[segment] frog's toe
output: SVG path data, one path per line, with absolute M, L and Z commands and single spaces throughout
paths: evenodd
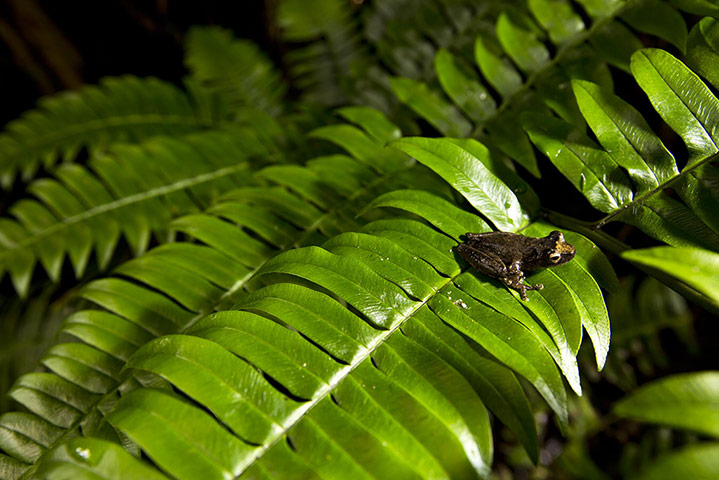
M 527 290 L 541 290 L 545 287 L 544 286 L 543 284 L 537 284 L 530 286 L 531 285 L 527 285 Z

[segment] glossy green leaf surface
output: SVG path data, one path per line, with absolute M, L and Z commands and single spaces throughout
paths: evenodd
M 520 75 L 507 60 L 499 57 L 490 47 L 485 44 L 486 40 L 479 36 L 475 42 L 475 47 L 474 51 L 476 63 L 487 80 L 503 97 L 507 98 L 521 87 L 522 80 Z
M 43 468 L 39 473 L 43 478 L 55 480 L 87 479 L 90 480 L 101 479 L 159 480 L 168 478 L 133 456 L 117 444 L 90 438 L 78 438 L 69 441 L 58 448 L 50 452 Z
M 497 36 L 499 41 L 504 49 L 512 59 L 523 71 L 531 73 L 540 70 L 549 60 L 549 52 L 539 39 L 537 26 L 533 24 L 532 20 L 519 14 L 512 14 L 502 13 L 497 22 Z
M 719 8 L 716 3 L 710 0 L 671 0 L 671 2 L 679 8 L 685 11 L 699 15 L 716 16 L 719 12 Z
M 614 411 L 619 416 L 698 432 L 715 437 L 719 437 L 719 373 L 711 371 L 674 375 L 649 383 L 615 404 Z
M 689 66 L 709 81 L 715 88 L 719 83 L 719 77 L 713 67 L 719 60 L 719 38 L 717 38 L 717 20 L 710 18 L 702 18 L 691 30 L 688 41 L 687 56 L 687 62 Z
M 531 0 L 527 3 L 533 14 L 543 28 L 548 32 L 553 43 L 557 44 L 561 44 L 565 42 L 575 35 L 583 30 L 585 26 L 580 16 L 574 12 L 570 3 L 562 0 Z
M 456 60 L 447 50 L 440 50 L 435 57 L 435 68 L 438 74 L 438 78 L 443 89 L 462 110 L 474 121 L 480 121 L 486 118 L 494 112 L 496 108 L 495 102 L 485 88 L 461 69 Z
M 429 121 L 431 125 L 444 135 L 463 137 L 468 135 L 471 130 L 471 125 L 455 107 L 428 89 L 426 85 L 407 78 L 391 78 L 390 82 L 393 90 L 399 99 Z
M 154 389 L 141 389 L 130 393 L 124 397 L 122 403 L 109 415 L 108 420 L 115 428 L 121 429 L 140 445 L 156 463 L 177 478 L 187 479 L 200 477 L 221 479 L 239 474 L 247 462 L 247 454 L 253 450 L 213 421 L 207 421 L 210 417 L 205 413 L 170 395 Z M 174 461 L 173 450 L 184 452 L 182 462 Z M 154 413 L 149 416 L 142 413 L 150 411 Z
M 344 118 L 362 127 L 371 136 L 377 141 L 383 144 L 385 144 L 402 136 L 399 128 L 388 120 L 385 116 L 376 110 L 368 107 L 355 106 L 353 107 L 345 107 L 338 110 L 338 113 Z
M 719 266 L 719 254 L 710 251 L 693 248 L 661 247 L 656 247 L 648 249 L 628 251 L 622 255 L 625 259 L 648 267 L 655 268 L 675 277 L 715 301 L 719 303 L 719 286 L 716 281 L 716 273 Z
M 638 52 L 632 56 L 632 72 L 640 85 L 664 120 L 682 137 L 689 151 L 689 163 L 716 154 L 719 149 L 717 145 L 717 122 L 719 118 L 719 101 L 695 74 L 669 53 L 656 49 L 647 49 Z
M 576 308 L 583 327 L 589 335 L 594 346 L 597 366 L 600 371 L 603 367 L 610 346 L 610 321 L 602 294 L 596 282 L 587 268 L 591 261 L 591 252 L 583 251 L 582 247 L 587 248 L 589 242 L 575 245 L 575 249 L 582 249 L 577 251 L 577 257 L 567 264 L 553 269 L 548 269 L 547 272 L 558 278 L 562 285 L 571 292 L 571 296 L 575 301 L 572 308 Z M 547 234 L 552 227 L 539 224 L 535 224 L 530 227 L 529 232 L 534 232 L 538 235 Z M 568 236 L 568 241 L 572 240 L 572 236 Z
M 388 115 L 364 106 L 343 107 L 335 112 L 352 124 L 332 124 L 337 118 L 303 104 L 292 115 L 317 127 L 295 152 L 321 155 L 299 165 L 290 154 L 263 155 L 260 168 L 227 175 L 215 195 L 194 184 L 170 193 L 173 223 L 159 221 L 157 201 L 124 210 L 122 227 L 100 224 L 67 238 L 67 256 L 80 273 L 96 256 L 100 265 L 108 262 L 117 242 L 127 241 L 139 253 L 155 234 L 177 238 L 113 269 L 112 276 L 88 284 L 82 295 L 93 304 L 69 317 L 62 330 L 81 342 L 57 344 L 40 360 L 49 373 L 23 377 L 12 393 L 34 412 L 0 420 L 0 477 L 51 473 L 59 478 L 111 478 L 124 470 L 141 478 L 144 469 L 177 478 L 489 478 L 494 444 L 505 446 L 508 428 L 536 464 L 544 447 L 536 429 L 551 408 L 563 433 L 569 431 L 570 405 L 564 383 L 581 394 L 578 356 L 584 330 L 594 345 L 597 365 L 602 368 L 609 344 L 609 321 L 599 286 L 616 291 L 619 283 L 606 258 L 589 239 L 564 231 L 579 253 L 570 264 L 531 273 L 528 282 L 546 284 L 525 302 L 503 284 L 469 268 L 455 250 L 465 233 L 500 229 L 540 236 L 556 226 L 532 224 L 546 211 L 523 176 L 540 173 L 533 148 L 518 118 L 523 111 L 535 120 L 533 138 L 544 152 L 566 155 L 554 164 L 604 213 L 647 211 L 661 241 L 712 244 L 711 188 L 716 173 L 708 163 L 680 175 L 672 158 L 639 114 L 613 96 L 607 62 L 627 68 L 636 32 L 622 23 L 621 50 L 597 37 L 596 21 L 611 26 L 620 7 L 613 1 L 421 2 L 398 9 L 395 2 L 370 2 L 358 16 L 334 1 L 278 3 L 279 35 L 302 43 L 285 60 L 298 95 L 333 106 L 374 102 Z M 243 72 L 242 64 L 258 52 L 220 32 L 196 30 L 193 39 L 197 57 L 215 58 L 207 65 L 188 60 L 196 101 L 216 99 L 239 113 L 244 102 L 272 112 L 283 111 L 273 72 L 259 59 Z M 82 211 L 57 188 L 74 181 L 86 186 L 72 190 L 81 206 L 102 200 L 104 190 L 132 195 L 132 183 L 122 179 L 122 166 L 104 158 L 105 175 L 95 183 L 79 169 L 62 169 L 57 181 L 37 183 L 34 195 L 54 207 L 45 212 L 41 202 L 23 202 L 12 213 L 29 233 L 44 230 L 55 215 L 76 215 Z M 65 255 L 52 240 L 33 250 L 19 247 L 0 271 L 9 271 L 19 290 L 27 291 L 37 262 L 58 279 Z M 136 176 L 141 186 L 183 167 L 155 148 L 148 172 Z M 260 115 L 251 117 L 259 143 L 268 147 L 267 131 L 293 129 Z M 671 181 L 681 209 L 643 196 Z M 404 138 L 389 117 L 407 132 L 431 129 L 459 138 Z M 23 243 L 23 231 L 0 222 L 0 244 Z M 85 448 L 99 464 L 84 467 Z M 379 61 L 365 64 L 367 45 Z M 599 142 L 589 140 L 585 118 Z M 467 64 L 474 55 L 480 74 Z M 125 449 L 103 444 L 118 441 Z
M 482 162 L 468 151 L 455 144 L 441 139 L 407 138 L 394 143 L 393 145 L 432 169 L 447 181 L 481 213 L 491 220 L 496 227 L 501 230 L 510 231 L 518 229 L 524 221 L 522 209 L 514 193 L 488 170 Z M 488 158 L 489 152 L 481 147 L 474 151 Z
M 523 124 L 530 137 L 555 165 L 589 201 L 597 209 L 607 213 L 616 210 L 623 204 L 631 200 L 632 196 L 629 180 L 614 159 L 601 149 L 590 139 L 570 125 L 557 119 L 528 114 L 523 116 Z
M 618 164 L 626 168 L 635 184 L 637 193 L 643 193 L 657 187 L 679 173 L 672 155 L 652 132 L 645 120 L 633 107 L 595 84 L 575 79 L 573 87 L 580 109 L 602 146 L 615 160 Z

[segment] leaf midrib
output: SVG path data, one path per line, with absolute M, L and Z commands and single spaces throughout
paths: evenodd
M 635 144 L 627 135 L 615 118 L 605 106 L 603 102 L 596 101 L 589 91 L 584 86 L 580 86 L 589 96 L 592 100 L 595 106 L 600 110 L 622 138 L 630 145 L 635 154 L 642 160 L 647 167 L 647 171 L 651 174 L 652 178 L 656 181 L 657 185 L 661 183 L 655 171 L 647 163 Z M 612 152 L 605 150 L 608 155 L 618 167 L 622 167 L 616 159 Z
M 64 141 L 73 136 L 87 132 L 99 131 L 111 127 L 138 126 L 152 124 L 166 125 L 170 124 L 203 127 L 210 127 L 215 124 L 208 120 L 203 120 L 192 111 L 191 115 L 183 116 L 175 114 L 132 114 L 92 120 L 77 124 L 73 124 L 66 127 L 48 132 L 43 135 L 31 137 L 35 140 L 31 143 L 25 143 L 16 139 L 18 146 L 10 157 L 10 162 L 14 162 L 20 158 L 25 158 L 24 154 L 28 148 L 38 150 L 46 149 L 49 144 Z M 5 134 L 13 138 L 12 131 Z
M 401 320 L 387 330 L 383 332 L 368 346 L 364 352 L 353 359 L 354 363 L 344 367 L 334 374 L 327 387 L 323 387 L 318 394 L 305 404 L 303 406 L 303 411 L 301 415 L 296 415 L 292 422 L 283 426 L 282 430 L 275 439 L 265 443 L 260 448 L 258 454 L 255 458 L 255 461 L 267 452 L 276 444 L 296 425 L 305 418 L 312 409 L 327 398 L 344 380 L 350 376 L 352 372 L 373 354 L 387 339 L 416 314 L 419 309 L 423 307 L 443 289 L 448 285 L 454 282 L 456 278 L 465 272 L 461 270 L 455 275 L 450 277 L 423 300 L 415 303 L 411 311 L 406 314 L 404 319 Z
M 67 217 L 47 228 L 24 239 L 13 246 L 0 252 L 0 259 L 10 255 L 20 249 L 27 248 L 46 237 L 78 223 L 86 221 L 103 214 L 130 205 L 185 189 L 248 169 L 247 163 L 243 162 L 230 167 L 226 167 L 210 172 L 183 179 L 173 183 L 121 198 L 89 209 L 79 214 Z

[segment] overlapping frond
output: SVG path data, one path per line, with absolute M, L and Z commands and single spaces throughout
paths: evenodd
M 531 144 L 517 119 L 522 112 L 554 113 L 567 122 L 582 128 L 585 124 L 570 88 L 572 79 L 582 79 L 611 89 L 612 81 L 609 65 L 628 71 L 630 54 L 643 46 L 636 35 L 646 33 L 662 37 L 684 50 L 686 42 L 686 27 L 679 13 L 668 2 L 579 2 L 543 1 L 486 2 L 480 7 L 472 7 L 470 2 L 448 2 L 440 8 L 433 2 L 422 3 L 447 12 L 460 8 L 466 17 L 474 16 L 473 21 L 454 26 L 463 40 L 436 14 L 418 9 L 416 15 L 422 14 L 423 41 L 427 48 L 421 55 L 416 47 L 414 57 L 434 58 L 432 75 L 424 73 L 429 67 L 396 49 L 391 33 L 385 33 L 386 50 L 396 57 L 397 71 L 390 82 L 397 97 L 444 135 L 475 138 L 505 154 L 538 177 L 539 171 Z M 388 22 L 380 32 L 395 32 Z M 464 18 L 461 14 L 450 18 Z
M 221 192 L 246 184 L 249 178 L 249 157 L 267 154 L 268 150 L 251 131 L 239 128 L 227 133 L 214 132 L 200 133 L 176 140 L 161 137 L 136 145 L 115 144 L 105 152 L 94 155 L 86 166 L 70 163 L 59 166 L 53 178 L 39 179 L 30 184 L 28 190 L 35 198 L 21 200 L 8 209 L 13 218 L 0 218 L 0 274 L 8 273 L 21 297 L 26 295 L 37 263 L 41 264 L 51 281 L 58 281 L 66 255 L 70 259 L 77 277 L 82 277 L 93 250 L 100 270 L 107 266 L 122 235 L 137 256 L 147 248 L 152 232 L 161 240 L 168 237 L 168 222 L 176 216 L 206 209 Z
M 300 77 L 313 79 L 299 84 L 304 91 L 318 92 L 323 100 L 334 99 L 370 105 L 390 113 L 396 121 L 409 121 L 406 110 L 397 109 L 397 99 L 445 136 L 477 138 L 492 149 L 505 154 L 539 177 L 536 159 L 530 142 L 517 120 L 521 111 L 554 112 L 567 121 L 583 127 L 584 122 L 570 88 L 571 79 L 583 79 L 611 88 L 610 65 L 628 71 L 630 54 L 643 46 L 638 36 L 649 34 L 671 43 L 683 51 L 687 41 L 687 27 L 676 7 L 691 11 L 692 6 L 656 0 L 614 1 L 527 0 L 474 2 L 466 0 L 395 0 L 368 5 L 364 10 L 358 25 L 349 18 L 350 7 L 341 1 L 301 2 L 284 0 L 280 3 L 278 25 L 286 28 L 286 39 L 310 42 L 289 54 Z M 357 37 L 363 38 L 371 45 L 372 55 L 368 55 Z M 326 86 L 317 79 L 333 80 Z M 333 41 L 332 33 L 343 39 Z
M 717 99 L 693 73 L 664 51 L 642 50 L 627 62 L 637 43 L 631 29 L 660 36 L 684 49 L 686 32 L 662 20 L 678 14 L 666 2 L 527 1 L 511 12 L 490 1 L 485 11 L 461 1 L 418 2 L 414 20 L 432 56 L 439 86 L 453 101 L 441 100 L 436 82 L 421 76 L 428 70 L 417 62 L 416 79 L 394 78 L 392 87 L 410 107 L 444 133 L 481 136 L 491 145 L 467 139 L 399 138 L 399 130 L 376 111 L 354 107 L 340 112 L 355 125 L 333 125 L 315 130 L 312 137 L 328 140 L 346 152 L 317 157 L 302 166 L 287 164 L 266 167 L 200 214 L 207 201 L 197 202 L 170 225 L 185 241 L 162 245 L 117 268 L 111 276 L 88 284 L 82 296 L 97 306 L 72 314 L 62 329 L 80 342 L 56 344 L 41 360 L 47 370 L 22 376 L 9 394 L 30 411 L 0 415 L 0 477 L 117 478 L 119 473 L 145 478 L 270 478 L 292 474 L 302 478 L 372 478 L 379 472 L 398 478 L 488 478 L 492 460 L 491 413 L 509 427 L 535 462 L 538 456 L 537 432 L 523 385 L 532 385 L 566 427 L 568 412 L 564 382 L 581 393 L 576 357 L 585 330 L 593 343 L 597 367 L 603 367 L 609 344 L 609 321 L 599 285 L 613 291 L 618 282 L 606 258 L 584 236 L 564 231 L 579 253 L 571 263 L 533 274 L 546 288 L 523 303 L 515 292 L 470 270 L 454 252 L 462 234 L 494 228 L 541 236 L 555 227 L 536 220 L 540 200 L 523 180 L 492 152 L 503 151 L 536 173 L 535 157 L 521 157 L 531 147 L 517 121 L 519 110 L 528 110 L 524 124 L 532 139 L 607 219 L 622 219 L 671 244 L 713 247 L 716 222 L 713 191 Z M 686 142 L 691 156 L 683 171 L 636 111 L 610 93 L 607 64 L 631 70 L 665 120 Z M 305 23 L 285 26 L 300 40 L 319 35 L 327 43 L 316 59 L 338 46 L 312 9 L 321 1 L 285 15 Z M 700 22 L 689 41 L 697 71 L 712 79 L 713 20 Z M 233 95 L 211 69 L 199 65 L 195 72 L 224 95 Z M 233 43 L 219 31 L 204 31 L 196 42 L 228 47 Z M 203 189 L 186 185 L 165 194 L 195 201 Z M 461 66 L 473 57 L 488 83 L 478 81 Z M 276 105 L 255 82 L 262 104 L 254 106 L 271 113 Z M 439 16 L 483 21 L 440 25 Z M 452 32 L 472 32 L 470 43 L 454 42 Z M 327 10 L 341 28 L 346 12 Z M 585 134 L 587 123 L 594 131 L 601 148 Z M 403 2 L 377 3 L 388 11 Z M 670 185 L 682 202 L 664 193 Z M 67 248 L 72 262 L 84 257 Z M 41 263 L 57 259 L 36 253 Z
M 651 236 L 671 245 L 719 250 L 719 198 L 716 187 L 719 176 L 716 159 L 719 152 L 717 126 L 719 115 L 719 100 L 692 70 L 664 50 L 646 49 L 633 54 L 631 63 L 632 73 L 660 116 L 683 140 L 688 152 L 687 164 L 680 170 L 674 157 L 652 130 L 640 112 L 628 103 L 596 84 L 575 80 L 572 86 L 582 113 L 599 142 L 595 142 L 582 130 L 560 119 L 534 115 L 525 116 L 523 123 L 533 141 L 595 208 L 608 215 L 595 225 L 600 226 L 612 221 L 622 221 L 638 227 Z
M 203 130 L 218 122 L 209 111 L 196 110 L 187 94 L 172 84 L 158 79 L 124 76 L 104 79 L 98 86 L 87 86 L 75 91 L 66 92 L 42 99 L 37 109 L 28 112 L 18 119 L 9 123 L 0 137 L 0 179 L 5 188 L 12 183 L 17 173 L 21 172 L 26 179 L 32 178 L 39 167 L 53 165 L 59 160 L 72 161 L 82 147 L 94 149 L 119 141 L 133 142 L 159 134 L 178 135 Z
M 72 296 L 67 295 L 55 300 L 56 285 L 34 293 L 32 302 L 25 302 L 16 297 L 2 298 L 0 302 L 0 310 L 3 314 L 0 318 L 0 391 L 7 392 L 20 375 L 33 370 L 46 350 L 56 342 L 57 333 L 64 318 L 71 312 L 73 307 L 69 303 Z M 5 395 L 0 400 L 0 411 L 8 411 L 12 400 Z
M 719 470 L 719 441 L 719 371 L 692 372 L 674 375 L 646 384 L 614 405 L 614 413 L 620 417 L 699 433 L 711 440 L 688 443 L 677 449 L 662 449 L 654 459 L 638 459 L 634 463 L 640 467 L 638 473 L 634 472 L 633 477 L 644 480 L 657 479 L 663 480 L 685 475 L 695 478 L 712 478 Z

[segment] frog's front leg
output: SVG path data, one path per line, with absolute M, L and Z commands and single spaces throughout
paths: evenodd
M 523 301 L 527 301 L 528 299 L 526 292 L 529 290 L 543 290 L 543 284 L 529 285 L 524 283 L 525 278 L 521 268 L 521 264 L 518 260 L 510 264 L 507 275 L 503 280 L 506 285 L 511 288 L 516 290 L 520 293 L 520 297 Z

